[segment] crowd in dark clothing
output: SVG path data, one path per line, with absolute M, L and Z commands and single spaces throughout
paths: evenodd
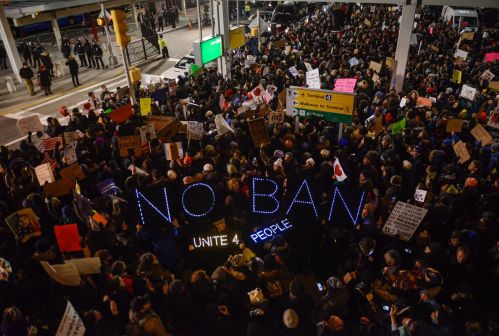
M 90 93 L 83 112 L 75 108 L 66 127 L 52 119 L 44 132 L 53 138 L 71 132 L 79 134 L 73 145 L 85 178 L 75 182 L 73 192 L 58 197 L 48 196 L 37 182 L 33 168 L 44 162 L 52 162 L 56 180 L 65 164 L 62 142 L 49 151 L 39 150 L 43 132 L 31 133 L 18 150 L 0 149 L 1 183 L 0 221 L 21 208 L 32 208 L 40 222 L 41 234 L 21 243 L 3 224 L 0 239 L 0 306 L 3 335 L 25 335 L 36 326 L 39 335 L 54 335 L 69 300 L 85 324 L 86 335 L 304 335 L 445 335 L 486 336 L 499 335 L 498 278 L 499 245 L 497 232 L 499 195 L 499 151 L 497 117 L 499 99 L 482 75 L 486 70 L 499 75 L 499 62 L 484 62 L 484 56 L 497 42 L 497 36 L 476 34 L 473 39 L 460 43 L 469 52 L 465 61 L 453 58 L 460 34 L 429 7 L 423 7 L 414 31 L 422 45 L 411 46 L 402 92 L 391 89 L 391 71 L 384 60 L 395 55 L 401 10 L 386 6 L 344 6 L 344 30 L 334 21 L 331 9 L 317 5 L 317 10 L 272 38 L 285 41 L 286 48 L 275 48 L 251 40 L 244 48 L 234 51 L 230 80 L 211 68 L 197 74 L 180 76 L 175 83 L 148 84 L 135 91 L 137 98 L 152 97 L 152 115 L 203 123 L 204 135 L 201 140 L 192 140 L 182 131 L 164 142 L 180 142 L 184 154 L 167 161 L 159 138 L 147 142 L 141 153 L 120 153 L 120 136 L 135 135 L 150 120 L 133 105 L 133 115 L 119 124 L 108 111 L 130 103 L 128 95 L 103 89 L 100 96 Z M 291 86 L 306 86 L 307 64 L 319 70 L 322 89 L 332 90 L 338 78 L 357 78 L 352 123 L 343 127 L 316 117 L 298 119 L 287 115 L 281 124 L 268 124 L 269 143 L 255 147 L 248 124 L 251 113 L 237 109 L 254 99 L 254 87 L 278 88 L 266 106 L 271 111 L 283 110 L 286 101 L 279 94 Z M 314 186 L 313 199 L 321 200 L 315 215 L 307 203 L 289 215 L 294 227 L 262 244 L 254 244 L 249 237 L 269 223 L 252 213 L 250 186 L 254 177 L 272 178 L 284 192 L 278 197 L 283 209 L 289 208 L 292 181 L 308 178 Z M 216 195 L 213 214 L 202 219 L 190 216 L 174 201 L 170 221 L 145 222 L 135 212 L 139 192 L 152 187 L 178 190 L 197 182 L 210 183 Z M 429 210 L 409 241 L 381 233 L 396 202 L 405 202 Z M 81 256 L 100 258 L 100 272 L 82 276 L 77 286 L 62 285 L 47 274 L 40 262 L 55 264 Z M 366 193 L 354 225 L 350 222 L 328 222 L 326 205 L 336 187 Z M 83 252 L 60 253 L 53 227 L 74 223 L 78 226 Z M 226 248 L 196 248 L 192 236 L 236 233 L 240 240 Z M 470 133 L 479 124 L 492 136 L 492 141 L 481 143 Z M 111 196 L 102 193 L 96 185 L 112 178 L 117 191 Z M 462 141 L 471 158 L 460 161 L 452 147 Z M 464 83 L 477 89 L 473 100 L 459 96 Z M 447 133 L 446 126 L 449 119 L 461 119 L 463 129 Z M 221 133 L 219 115 L 230 124 L 231 131 Z M 333 164 L 337 159 L 348 177 L 343 180 Z M 415 189 L 427 191 L 423 201 L 414 200 Z M 369 66 L 371 60 L 383 65 L 377 75 Z M 393 124 L 405 119 L 401 132 L 395 132 Z M 463 72 L 459 83 L 453 79 L 454 69 Z M 108 222 L 91 218 L 94 209 Z M 419 98 L 431 98 L 431 106 L 423 106 Z M 254 64 L 248 64 L 248 55 L 256 57 Z M 348 62 L 354 57 L 359 61 L 355 66 Z M 295 66 L 298 76 L 289 72 Z

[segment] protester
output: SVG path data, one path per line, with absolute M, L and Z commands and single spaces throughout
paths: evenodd
M 79 66 L 77 62 L 72 55 L 69 55 L 67 60 L 66 63 L 66 64 L 69 68 L 72 79 L 72 80 L 74 87 L 76 87 L 80 85 L 78 77 L 78 74 Z
M 48 69 L 42 64 L 41 64 L 38 71 L 38 82 L 42 90 L 44 90 L 46 96 L 47 95 L 52 94 L 51 89 L 51 84 L 52 78 Z
M 29 67 L 27 63 L 25 62 L 20 70 L 20 74 L 19 72 L 20 77 L 24 80 L 26 86 L 31 96 L 35 95 L 34 89 L 34 85 L 32 79 L 34 76 L 33 70 Z
M 499 332 L 497 208 L 499 197 L 497 112 L 499 100 L 483 73 L 499 74 L 499 63 L 484 61 L 491 42 L 480 33 L 461 44 L 469 53 L 464 61 L 453 57 L 460 35 L 429 6 L 423 6 L 414 31 L 421 43 L 410 47 L 405 80 L 400 93 L 391 87 L 390 57 L 394 57 L 401 12 L 397 7 L 350 5 L 338 8 L 313 4 L 307 16 L 272 35 L 270 42 L 284 41 L 284 48 L 252 39 L 232 55 L 231 77 L 225 78 L 210 66 L 195 75 L 181 75 L 176 82 L 147 83 L 134 90 L 139 104 L 132 106 L 124 89 L 101 87 L 101 92 L 90 92 L 84 106 L 73 109 L 66 126 L 51 118 L 45 132 L 29 133 L 18 149 L 0 148 L 2 203 L 0 278 L 2 324 L 10 334 L 33 327 L 52 336 L 62 321 L 81 321 L 88 334 L 103 335 L 391 335 L 495 335 Z M 287 105 L 293 94 L 290 86 L 306 87 L 309 68 L 319 69 L 319 87 L 331 90 L 338 87 L 339 79 L 354 79 L 351 122 L 342 124 L 316 116 L 295 116 Z M 35 169 L 43 162 L 51 165 L 56 183 L 39 183 Z M 30 208 L 34 212 L 30 232 L 8 215 Z M 59 231 L 71 223 L 77 227 L 75 239 L 60 239 Z M 466 97 L 463 82 L 477 90 Z M 290 111 L 277 122 L 275 116 L 286 108 Z M 259 191 L 255 186 L 265 181 L 269 189 Z M 70 303 L 76 313 L 63 315 Z M 74 262 L 96 267 L 69 267 Z M 460 84 L 454 75 L 455 68 L 461 71 Z M 337 91 L 331 94 L 332 101 L 342 98 Z M 77 164 L 69 164 L 74 148 Z M 306 103 L 323 99 L 318 94 Z M 53 274 L 63 266 L 66 274 Z M 457 118 L 461 128 L 452 128 Z M 254 122 L 264 125 L 255 131 Z M 66 250 L 69 241 L 75 251 Z

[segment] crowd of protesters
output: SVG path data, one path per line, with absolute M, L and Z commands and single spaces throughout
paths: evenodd
M 384 60 L 395 55 L 400 9 L 383 6 L 345 7 L 342 16 L 320 8 L 310 16 L 277 33 L 289 48 L 270 48 L 268 44 L 249 44 L 233 56 L 230 80 L 210 68 L 195 76 L 180 76 L 174 90 L 170 84 L 150 85 L 134 92 L 139 97 L 153 96 L 152 114 L 202 122 L 206 133 L 201 140 L 188 140 L 184 133 L 176 134 L 169 142 L 181 141 L 185 154 L 177 160 L 166 160 L 158 138 L 149 142 L 142 155 L 120 155 L 119 136 L 138 134 L 138 128 L 148 122 L 136 106 L 128 121 L 117 125 L 105 111 L 130 102 L 128 97 L 103 87 L 100 95 L 91 92 L 83 110 L 73 109 L 68 126 L 61 126 L 55 118 L 50 120 L 45 133 L 54 139 L 66 132 L 78 132 L 75 149 L 85 177 L 70 195 L 46 197 L 32 170 L 43 161 L 52 163 L 56 179 L 65 164 L 61 142 L 43 154 L 36 145 L 44 132 L 30 134 L 17 151 L 1 147 L 0 220 L 23 208 L 31 208 L 39 219 L 41 234 L 21 242 L 3 224 L 0 241 L 0 306 L 2 335 L 55 334 L 68 300 L 82 317 L 87 335 L 499 335 L 497 207 L 499 203 L 499 147 L 494 117 L 499 100 L 482 75 L 486 70 L 499 75 L 499 62 L 484 62 L 484 54 L 494 49 L 498 36 L 477 34 L 461 46 L 469 51 L 467 58 L 457 63 L 454 55 L 460 32 L 425 6 L 414 30 L 422 44 L 411 46 L 403 91 L 390 90 L 391 73 Z M 307 206 L 295 216 L 294 228 L 262 245 L 251 244 L 248 236 L 263 225 L 251 215 L 249 189 L 251 177 L 272 177 L 285 191 L 290 180 L 306 177 L 320 185 L 316 199 L 328 200 L 335 186 L 364 190 L 366 197 L 356 224 L 327 222 L 321 209 L 317 219 Z M 296 120 L 287 116 L 282 124 L 269 125 L 270 144 L 253 146 L 245 113 L 237 112 L 258 85 L 278 87 L 268 107 L 276 112 L 283 107 L 278 94 L 290 86 L 305 86 L 306 63 L 319 69 L 322 89 L 333 89 L 338 78 L 357 78 L 354 120 L 338 135 L 339 125 L 316 118 Z M 215 216 L 194 219 L 181 211 L 174 212 L 172 222 L 144 223 L 135 215 L 135 189 L 151 186 L 179 189 L 200 180 L 216 187 Z M 429 210 L 409 242 L 380 233 L 396 202 L 403 201 Z M 101 273 L 82 276 L 79 286 L 63 286 L 52 279 L 40 265 L 40 260 L 56 264 L 84 256 L 100 257 Z M 240 241 L 231 248 L 195 250 L 189 237 L 201 227 L 208 233 L 240 232 Z M 84 252 L 61 253 L 54 237 L 54 226 L 77 223 Z M 480 124 L 496 139 L 483 145 L 469 131 Z M 83 215 L 82 196 L 87 204 L 107 219 L 107 225 Z M 103 195 L 96 186 L 111 178 L 119 190 L 113 197 Z M 452 146 L 460 141 L 464 143 L 471 158 L 461 163 Z M 216 116 L 221 114 L 234 131 L 217 135 Z M 459 96 L 463 82 L 477 89 L 473 101 Z M 446 132 L 446 122 L 451 118 L 463 120 L 462 131 Z M 332 165 L 337 158 L 348 178 L 340 183 Z M 424 202 L 417 203 L 413 198 L 416 188 L 427 192 Z M 391 125 L 406 118 L 402 132 L 391 132 Z M 384 64 L 377 76 L 369 66 L 370 60 Z M 432 107 L 419 105 L 418 96 L 433 99 Z M 246 55 L 256 56 L 256 62 L 245 67 Z M 462 70 L 460 83 L 453 79 L 453 70 Z M 348 64 L 352 56 L 358 59 L 358 65 Z M 293 66 L 299 71 L 296 77 L 288 69 Z M 189 97 L 190 105 L 180 104 Z

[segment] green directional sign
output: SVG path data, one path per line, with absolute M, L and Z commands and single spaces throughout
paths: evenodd
M 212 61 L 222 56 L 223 52 L 222 41 L 222 36 L 219 35 L 207 40 L 201 42 L 201 56 L 203 65 Z

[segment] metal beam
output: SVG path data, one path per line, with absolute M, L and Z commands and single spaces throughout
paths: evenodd
M 499 1 L 495 0 L 474 0 L 472 3 L 468 0 L 422 0 L 422 5 L 433 6 L 441 6 L 445 5 L 457 7 L 463 7 L 486 8 L 499 8 Z M 350 3 L 373 4 L 402 5 L 407 4 L 408 1 L 404 0 L 342 0 L 341 3 Z M 313 0 L 294 0 L 294 2 L 323 2 L 325 1 Z M 408 2 L 411 4 L 417 4 L 415 0 L 413 0 Z M 257 1 L 268 1 L 266 0 L 254 0 Z M 230 1 L 238 1 L 236 0 L 227 0 Z

